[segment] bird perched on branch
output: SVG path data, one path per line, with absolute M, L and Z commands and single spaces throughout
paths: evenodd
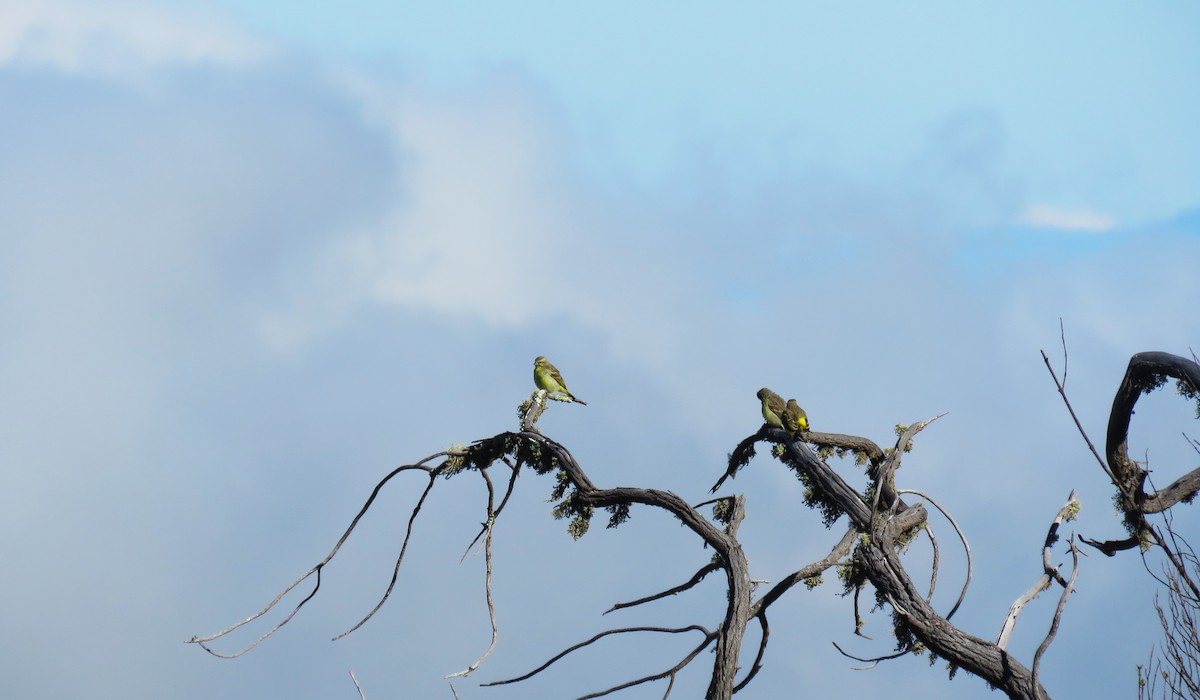
M 762 414 L 765 421 L 772 426 L 777 427 L 782 427 L 782 418 L 785 408 L 785 404 L 783 400 L 779 395 L 764 387 L 759 390 L 756 395 L 761 400 L 762 406 Z
M 805 410 L 800 407 L 795 399 L 789 399 L 787 402 L 781 417 L 782 426 L 787 433 L 794 438 L 796 435 L 809 430 L 809 423 Z
M 558 369 L 543 356 L 538 356 L 534 363 L 534 380 L 537 387 L 551 393 L 560 393 L 565 395 L 572 401 L 587 405 L 585 401 L 577 398 L 569 391 Z

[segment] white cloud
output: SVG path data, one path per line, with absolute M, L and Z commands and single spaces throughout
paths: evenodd
M 266 53 L 265 45 L 237 29 L 210 10 L 191 4 L 175 5 L 170 8 L 142 0 L 120 0 L 100 3 L 75 0 L 43 0 L 39 2 L 11 2 L 0 5 L 0 64 L 48 65 L 65 72 L 115 76 L 150 65 L 169 63 L 198 63 L 241 64 L 255 60 Z
M 1104 213 L 1083 209 L 1071 209 L 1041 204 L 1034 204 L 1025 208 L 1017 218 L 1016 222 L 1024 225 L 1073 231 L 1104 232 L 1113 229 L 1118 223 L 1115 217 Z
M 443 313 L 466 314 L 504 325 L 518 324 L 559 307 L 557 295 L 544 292 L 558 286 L 563 269 L 555 249 L 569 225 L 556 203 L 552 150 L 544 119 L 519 91 L 500 89 L 470 104 L 449 100 L 404 97 L 395 107 L 395 131 L 399 156 L 405 174 L 395 213 L 379 227 L 353 241 L 353 253 L 366 272 L 374 300 Z
M 524 79 L 492 72 L 487 81 L 458 94 L 438 93 L 409 85 L 398 87 L 372 82 L 357 74 L 339 78 L 361 101 L 365 116 L 390 136 L 399 173 L 391 211 L 339 239 L 321 262 L 320 278 L 331 283 L 317 303 L 310 299 L 263 320 L 263 339 L 276 351 L 294 348 L 329 330 L 347 310 L 365 301 L 507 329 L 524 329 L 544 321 L 575 323 L 603 334 L 616 354 L 668 355 L 682 302 L 695 281 L 659 261 L 681 253 L 663 241 L 680 222 L 644 221 L 635 211 L 641 204 L 589 189 L 577 172 L 566 165 L 571 151 L 552 106 Z

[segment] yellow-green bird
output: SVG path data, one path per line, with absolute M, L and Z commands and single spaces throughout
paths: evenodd
M 574 396 L 568 389 L 558 369 L 543 356 L 539 356 L 535 359 L 533 376 L 537 387 L 548 392 L 564 394 L 573 401 L 586 405 L 586 402 Z
M 779 395 L 764 387 L 759 390 L 756 395 L 761 401 L 763 418 L 769 424 L 775 427 L 782 427 L 782 418 L 785 408 L 785 404 L 783 400 Z
M 795 437 L 798 433 L 809 431 L 809 423 L 805 410 L 800 407 L 795 399 L 788 399 L 782 415 L 782 426 L 789 435 Z

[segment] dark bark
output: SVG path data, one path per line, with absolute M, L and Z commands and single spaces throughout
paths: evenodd
M 867 503 L 804 443 L 788 442 L 786 446 L 790 457 L 848 516 L 858 531 L 872 534 L 857 545 L 856 552 L 865 569 L 869 582 L 891 603 L 899 618 L 917 640 L 948 662 L 976 675 L 1015 698 L 1048 698 L 1041 685 L 1034 691 L 1031 671 L 994 643 L 969 634 L 956 627 L 934 609 L 921 594 L 905 570 L 896 553 L 901 536 L 922 524 L 926 518 L 924 508 L 907 505 L 890 490 L 888 476 L 893 473 L 909 441 L 926 424 L 917 424 L 906 431 L 878 470 L 877 488 L 883 487 L 879 510 L 873 514 Z
M 565 448 L 555 442 L 535 433 L 523 433 L 524 438 L 543 442 L 555 454 L 559 466 L 576 488 L 579 501 L 587 506 L 600 507 L 626 504 L 642 504 L 667 510 L 707 543 L 718 555 L 724 565 L 729 594 L 726 613 L 716 638 L 714 662 L 710 685 L 706 693 L 706 700 L 729 700 L 732 696 L 741 648 L 746 626 L 749 620 L 751 578 L 746 557 L 736 537 L 736 531 L 744 515 L 743 497 L 736 497 L 731 523 L 725 532 L 700 514 L 678 495 L 667 491 L 625 487 L 598 490 Z
M 1170 377 L 1179 381 L 1182 389 L 1190 387 L 1193 399 L 1200 388 L 1200 365 L 1189 359 L 1162 352 L 1142 352 L 1134 355 L 1115 394 L 1107 431 L 1107 460 L 1121 494 L 1121 504 L 1126 513 L 1136 517 L 1146 514 L 1161 512 L 1181 501 L 1191 499 L 1200 489 L 1200 468 L 1194 469 L 1161 491 L 1146 493 L 1144 489 L 1147 472 L 1128 457 L 1128 433 L 1135 406 L 1141 395 L 1159 387 Z

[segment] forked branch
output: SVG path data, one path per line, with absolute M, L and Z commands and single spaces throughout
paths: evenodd
M 323 569 L 335 556 L 373 503 L 384 486 L 397 475 L 409 471 L 421 471 L 427 475 L 429 482 L 411 515 L 407 534 L 395 567 L 398 571 L 412 529 L 412 525 L 437 477 L 448 467 L 449 460 L 436 467 L 430 467 L 427 463 L 441 457 L 458 457 L 463 453 L 456 451 L 442 451 L 429 456 L 414 464 L 400 466 L 381 479 L 342 535 L 328 554 L 307 572 L 281 591 L 277 596 L 259 611 L 221 631 L 207 636 L 194 636 L 187 642 L 197 644 L 211 654 L 223 658 L 236 658 L 248 652 L 287 624 L 316 594 L 320 587 L 320 576 Z M 209 644 L 258 619 L 273 609 L 283 598 L 300 584 L 315 574 L 316 583 L 311 591 L 279 622 L 247 646 L 235 652 L 227 654 L 216 651 Z M 392 590 L 390 585 L 384 599 Z
M 1005 649 L 1018 618 L 1024 607 L 1042 592 L 1050 587 L 1052 582 L 1057 581 L 1069 592 L 1070 588 L 1067 581 L 1052 562 L 1052 548 L 1058 538 L 1057 531 L 1062 523 L 1073 519 L 1077 515 L 1080 505 L 1072 491 L 1052 522 L 1048 530 L 1042 550 L 1043 572 L 1029 589 L 1013 603 L 1003 623 L 996 643 L 1000 649 Z M 1072 538 L 1071 545 L 1072 552 L 1077 551 Z M 1076 553 L 1075 560 L 1077 569 L 1078 560 Z M 1073 570 L 1072 577 L 1076 574 Z

